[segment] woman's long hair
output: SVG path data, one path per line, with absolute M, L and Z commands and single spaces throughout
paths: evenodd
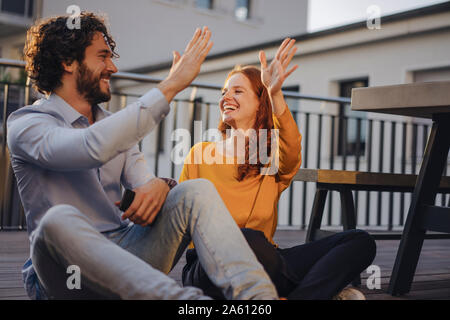
M 270 158 L 271 144 L 271 132 L 274 127 L 272 115 L 272 108 L 267 90 L 261 80 L 261 72 L 259 68 L 252 66 L 236 66 L 228 75 L 225 84 L 234 74 L 242 74 L 249 79 L 253 90 L 258 97 L 259 103 L 255 121 L 253 128 L 256 132 L 257 138 L 261 141 L 266 141 L 267 155 Z M 240 181 L 244 180 L 246 177 L 257 176 L 264 165 L 259 157 L 260 143 L 258 143 L 256 153 L 250 154 L 249 147 L 250 143 L 248 138 L 246 138 L 245 145 L 245 163 L 238 165 L 237 180 Z M 233 129 L 221 119 L 219 124 L 218 129 L 222 134 L 223 138 L 226 139 L 228 130 Z M 266 139 L 261 140 L 260 129 L 266 129 L 267 134 Z M 250 161 L 250 159 L 255 159 L 256 157 L 257 161 Z

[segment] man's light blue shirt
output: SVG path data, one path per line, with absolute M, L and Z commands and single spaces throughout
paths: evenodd
M 8 132 L 7 136 L 12 165 L 17 181 L 18 188 L 26 216 L 28 232 L 31 241 L 40 221 L 49 208 L 59 204 L 73 205 L 86 215 L 100 232 L 112 231 L 130 224 L 128 220 L 122 221 L 121 216 L 122 212 L 113 203 L 121 199 L 121 185 L 130 190 L 144 184 L 154 177 L 137 145 L 170 111 L 169 103 L 159 89 L 153 89 L 136 101 L 120 111 L 112 114 L 99 106 L 93 106 L 96 122 L 90 126 L 87 119 L 56 94 L 51 94 L 49 98 L 36 101 L 33 105 L 22 108 L 11 114 L 7 123 Z M 27 285 L 30 272 L 34 273 L 31 264 L 28 260 L 24 268 L 24 279 Z M 32 288 L 28 288 L 29 295 L 33 295 Z

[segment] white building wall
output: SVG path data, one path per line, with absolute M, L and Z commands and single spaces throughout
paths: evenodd
M 238 21 L 234 16 L 235 1 L 225 0 L 215 0 L 213 10 L 199 9 L 195 7 L 195 0 L 135 0 L 131 1 L 111 0 L 79 0 L 75 2 L 71 0 L 43 0 L 43 17 L 64 14 L 68 6 L 75 4 L 83 10 L 105 13 L 108 17 L 111 32 L 117 43 L 117 48 L 121 58 L 116 62 L 120 70 L 132 69 L 171 61 L 172 57 L 171 53 L 174 49 L 182 52 L 190 39 L 196 27 L 208 26 L 212 30 L 214 45 L 211 53 L 217 53 L 279 38 L 288 35 L 292 35 L 306 32 L 307 26 L 307 0 L 284 0 L 280 1 L 266 0 L 256 0 L 250 1 L 250 19 L 245 21 Z

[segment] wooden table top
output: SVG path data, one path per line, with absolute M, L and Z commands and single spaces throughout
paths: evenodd
M 352 90 L 352 110 L 383 113 L 426 118 L 432 118 L 432 114 L 450 113 L 450 81 L 443 81 L 439 82 L 417 83 L 398 85 L 363 88 L 356 88 Z
M 304 168 L 298 170 L 297 174 L 293 178 L 294 181 L 300 181 L 321 183 L 328 184 L 358 185 L 379 186 L 406 187 L 414 187 L 417 179 L 417 175 L 407 174 L 381 173 L 367 172 L 340 170 L 310 169 L 302 169 Z M 440 187 L 443 190 L 450 190 L 450 177 L 442 177 Z

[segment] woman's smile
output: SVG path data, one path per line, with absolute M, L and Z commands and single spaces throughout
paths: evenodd
M 223 107 L 223 112 L 224 114 L 228 114 L 237 110 L 238 110 L 238 107 L 235 105 L 229 104 L 225 104 Z

